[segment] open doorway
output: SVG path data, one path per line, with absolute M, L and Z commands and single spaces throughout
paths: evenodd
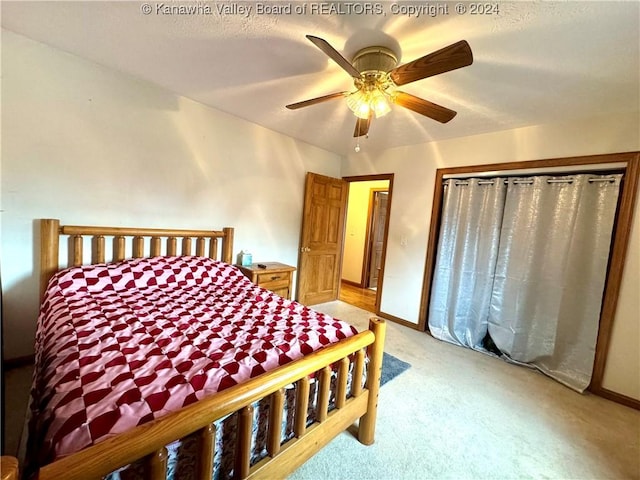
M 382 285 L 393 178 L 392 174 L 375 175 L 343 178 L 349 183 L 349 188 L 341 271 L 340 300 L 371 312 L 378 314 L 382 289 Z

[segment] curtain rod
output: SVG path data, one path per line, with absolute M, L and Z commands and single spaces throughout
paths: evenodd
M 603 178 L 594 178 L 588 179 L 588 183 L 599 182 L 614 182 L 616 178 L 608 177 Z M 574 178 L 568 178 L 566 179 L 548 179 L 547 183 L 551 184 L 556 183 L 573 183 Z M 520 184 L 529 185 L 533 183 L 533 180 L 513 180 L 512 183 L 515 184 Z M 493 180 L 481 180 L 476 183 L 479 185 L 492 185 L 496 182 Z M 470 183 L 467 181 L 455 181 L 455 179 L 449 179 L 444 181 L 453 180 L 456 186 L 464 186 Z M 510 180 L 504 180 L 504 184 L 508 184 Z

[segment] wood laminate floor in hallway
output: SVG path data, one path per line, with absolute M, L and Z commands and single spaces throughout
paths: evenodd
M 368 311 L 374 313 L 375 311 L 376 291 L 371 289 L 358 287 L 343 281 L 341 283 L 339 299 L 344 302 Z

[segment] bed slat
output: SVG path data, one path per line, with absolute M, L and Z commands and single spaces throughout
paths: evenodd
M 336 408 L 343 408 L 346 402 L 347 392 L 347 388 L 348 374 L 350 363 L 348 358 L 343 358 L 338 364 L 338 374 L 336 392 L 336 401 L 335 399 Z
M 92 237 L 92 261 L 91 259 L 92 264 L 105 263 L 105 237 L 101 235 L 97 235 Z
M 134 258 L 142 258 L 144 255 L 144 237 L 140 236 L 136 236 L 134 237 L 133 238 L 133 247 L 132 249 Z
M 119 235 L 114 237 L 113 242 L 113 261 L 119 261 L 124 260 L 125 256 L 125 237 Z
M 308 411 L 309 395 L 310 385 L 309 378 L 305 377 L 297 381 L 297 390 L 294 425 L 294 435 L 299 438 L 305 434 Z
M 279 453 L 281 445 L 281 430 L 283 414 L 284 400 L 284 389 L 280 389 L 272 394 L 270 398 L 270 406 L 268 428 L 268 434 L 267 449 L 268 453 L 271 457 L 275 457 Z
M 170 256 L 176 256 L 177 254 L 177 241 L 176 237 L 168 237 L 167 240 L 167 255 Z
M 203 237 L 198 237 L 196 241 L 196 256 L 204 257 L 205 255 L 205 249 L 206 245 L 205 240 Z
M 149 480 L 166 480 L 167 464 L 167 458 L 168 456 L 167 449 L 163 447 L 147 458 L 147 463 L 146 478 Z
M 198 476 L 199 480 L 211 480 L 213 474 L 213 470 L 215 453 L 215 443 L 216 429 L 214 424 L 209 424 L 208 426 L 200 430 L 200 448 L 198 462 Z
M 218 239 L 213 237 L 210 239 L 209 252 L 209 257 L 213 259 L 217 259 L 218 257 Z
M 74 235 L 70 237 L 71 246 L 71 250 L 70 261 L 69 266 L 81 266 L 83 262 L 83 240 L 81 235 Z
M 364 371 L 365 350 L 360 350 L 356 353 L 356 357 L 354 366 L 354 370 L 353 379 L 361 379 Z M 357 397 L 361 395 L 362 391 L 362 380 L 356 381 L 354 380 L 352 383 L 352 396 Z
M 156 256 L 160 256 L 161 254 L 161 238 L 157 236 L 153 236 L 151 239 L 150 244 L 150 248 L 151 256 L 155 257 Z
M 253 416 L 253 407 L 250 405 L 242 408 L 238 413 L 238 422 L 237 435 L 238 440 L 235 458 L 234 479 L 243 479 L 247 477 L 249 473 L 250 463 L 251 443 Z
M 327 419 L 329 403 L 331 376 L 332 371 L 330 366 L 327 366 L 320 370 L 320 376 L 318 400 L 317 413 L 317 421 L 321 423 Z
M 189 237 L 184 237 L 182 241 L 182 255 L 188 256 L 191 255 L 192 245 L 192 239 Z

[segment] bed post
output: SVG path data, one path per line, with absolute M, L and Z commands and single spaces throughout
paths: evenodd
M 360 418 L 358 437 L 359 441 L 365 445 L 370 445 L 374 443 L 378 398 L 380 383 L 383 353 L 386 331 L 386 324 L 384 319 L 374 317 L 370 319 L 369 329 L 375 334 L 375 342 L 368 347 L 369 363 L 367 371 L 367 386 L 369 393 L 367 408 L 367 413 Z
M 224 236 L 222 243 L 222 261 L 229 264 L 233 264 L 233 250 L 234 230 L 231 226 L 223 228 Z
M 7 456 L 2 456 L 0 459 L 0 475 L 2 480 L 18 480 L 18 476 L 19 468 L 17 459 L 15 457 Z
M 46 288 L 51 277 L 59 268 L 59 229 L 60 227 L 58 219 L 41 219 L 40 224 L 40 302 L 42 302 Z

